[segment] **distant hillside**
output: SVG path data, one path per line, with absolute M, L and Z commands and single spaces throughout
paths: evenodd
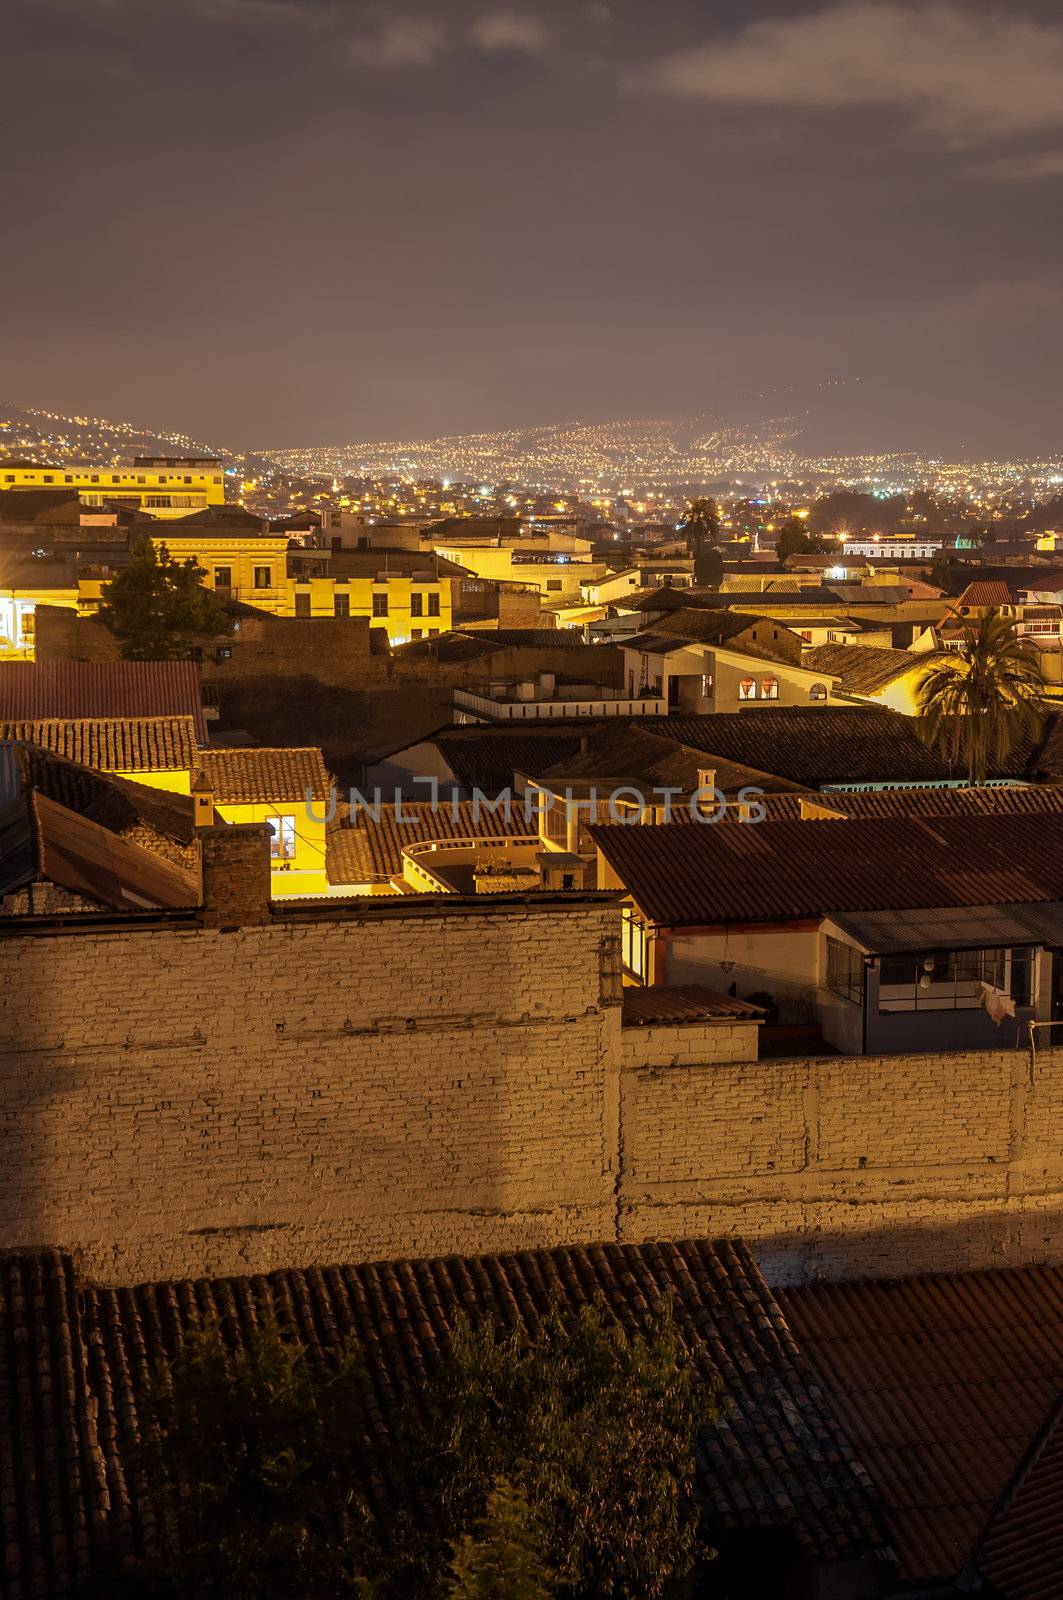
M 184 435 L 158 432 L 128 423 L 90 417 L 72 417 L 0 401 L 0 458 L 29 458 L 51 464 L 82 460 L 117 465 L 131 463 L 135 455 L 165 454 L 180 455 L 202 454 L 228 458 L 230 453 L 214 444 Z
M 795 419 L 774 417 L 757 424 L 733 426 L 714 416 L 681 419 L 623 420 L 449 436 L 417 441 L 362 441 L 339 446 L 267 449 L 261 452 L 290 472 L 311 475 L 368 475 L 406 473 L 427 477 L 455 477 L 467 482 L 511 482 L 574 488 L 596 481 L 623 482 L 628 476 L 636 483 L 652 479 L 673 482 L 700 482 L 766 468 L 779 472 L 792 470 L 796 459 L 789 444 L 797 426 Z

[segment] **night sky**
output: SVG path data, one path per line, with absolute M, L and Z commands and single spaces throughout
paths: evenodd
M 809 410 L 807 441 L 818 448 L 910 448 L 970 455 L 1061 452 L 1058 353 L 1063 322 L 1063 17 L 1057 5 L 806 5 L 667 0 L 549 0 L 509 6 L 446 0 L 2 0 L 0 108 L 6 171 L 0 277 L 0 399 L 181 429 L 230 448 L 389 438 L 559 422 L 709 412 L 739 421 L 754 408 Z

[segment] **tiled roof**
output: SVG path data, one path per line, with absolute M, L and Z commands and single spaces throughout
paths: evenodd
M 66 1594 L 70 1578 L 109 1525 L 121 1548 L 135 1548 L 145 1536 L 128 1467 L 149 1374 L 173 1356 L 189 1326 L 213 1316 L 234 1345 L 266 1310 L 306 1346 L 320 1350 L 350 1331 L 364 1352 L 374 1404 L 368 1409 L 377 1443 L 388 1444 L 401 1404 L 438 1361 L 456 1312 L 493 1316 L 529 1331 L 552 1303 L 575 1307 L 600 1295 L 627 1328 L 635 1328 L 668 1304 L 700 1374 L 721 1377 L 729 1405 L 703 1436 L 701 1481 L 715 1519 L 724 1530 L 788 1529 L 813 1559 L 872 1559 L 887 1554 L 884 1529 L 862 1473 L 748 1249 L 738 1241 L 571 1246 L 492 1256 L 404 1261 L 274 1272 L 261 1276 L 114 1288 L 75 1284 L 68 1261 L 53 1253 L 0 1259 L 0 1383 L 0 1414 L 14 1417 L 8 1513 L 0 1527 L 0 1588 L 14 1600 L 41 1600 Z M 377 1505 L 390 1499 L 394 1486 L 375 1478 L 365 1486 Z
M 708 1021 L 761 1021 L 764 1015 L 763 1009 L 731 996 L 719 994 L 699 985 L 674 986 L 662 985 L 626 986 L 623 993 L 622 1025 L 626 1027 L 645 1025 L 700 1023 Z
M 8 895 L 43 879 L 92 904 L 120 911 L 191 908 L 200 901 L 197 875 L 35 791 L 27 792 L 24 807 L 6 809 L 0 841 L 0 895 Z
M 1063 1387 L 1063 1269 L 1029 1268 L 803 1286 L 775 1291 L 797 1343 L 811 1361 L 824 1392 L 834 1404 L 886 1508 L 904 1579 L 953 1578 L 966 1559 L 988 1514 Z M 1009 1600 L 1049 1600 L 1060 1588 L 1002 1588 Z M 1049 1509 L 1053 1537 L 1057 1539 L 1061 1523 L 1058 1498 Z
M 197 739 L 206 744 L 207 732 L 202 706 L 198 666 L 190 661 L 136 662 L 119 661 L 94 663 L 72 662 L 0 662 L 0 721 L 135 719 L 193 717 Z
M 831 783 L 930 780 L 961 776 L 919 740 L 912 719 L 881 707 L 841 708 L 813 705 L 805 707 L 752 707 L 743 711 L 700 716 L 670 715 L 667 720 L 668 734 L 689 746 L 815 788 Z M 989 776 L 1021 775 L 1030 759 L 1031 745 L 1023 742 L 1001 772 Z M 633 719 L 638 726 L 647 726 L 646 719 Z
M 13 740 L 37 745 L 70 761 L 107 771 L 193 771 L 196 761 L 195 721 L 189 716 L 160 717 L 66 720 L 0 720 L 0 740 Z
M 910 673 L 925 672 L 942 657 L 938 654 L 918 654 L 907 651 L 856 644 L 826 643 L 805 649 L 801 663 L 805 668 L 839 679 L 841 690 L 856 694 L 877 692 Z
M 503 727 L 487 728 L 475 733 L 472 729 L 447 730 L 436 735 L 435 742 L 462 787 L 468 789 L 478 788 L 489 795 L 513 785 L 515 771 L 535 775 L 576 754 L 580 750 L 581 736 L 579 732 L 564 734 L 556 731 L 556 725 L 548 731 L 536 732 L 525 728 L 512 732 Z M 588 730 L 598 725 L 588 722 L 586 726 Z
M 538 775 L 558 783 L 586 781 L 630 782 L 662 786 L 680 786 L 688 796 L 699 785 L 699 774 L 711 766 L 716 787 L 729 795 L 744 786 L 761 786 L 765 791 L 788 790 L 794 787 L 785 781 L 733 762 L 709 760 L 706 755 L 644 725 L 629 727 L 625 718 L 621 727 L 614 723 L 601 727 L 588 740 L 588 748 Z M 670 719 L 655 719 L 663 729 L 670 724 Z
M 974 581 L 968 585 L 956 602 L 957 607 L 998 608 L 1013 604 L 1009 586 L 1005 581 Z
M 208 782 L 216 805 L 268 803 L 275 801 L 305 801 L 308 790 L 315 801 L 327 801 L 331 782 L 319 747 L 299 748 L 242 748 L 201 750 L 198 757 L 198 767 Z
M 804 795 L 811 805 L 850 817 L 865 818 L 897 818 L 911 816 L 957 815 L 1047 815 L 1063 813 L 1063 785 L 1046 783 L 1026 786 L 922 787 L 877 791 L 837 791 Z M 770 820 L 797 819 L 801 816 L 801 794 L 769 795 L 763 802 Z
M 435 807 L 426 802 L 403 802 L 403 815 L 417 820 L 398 822 L 394 805 L 382 805 L 379 819 L 361 810 L 352 826 L 333 829 L 329 833 L 330 882 L 385 881 L 402 870 L 402 849 L 408 845 L 430 840 L 467 840 L 513 838 L 532 840 L 538 837 L 534 817 L 529 821 L 521 797 L 514 796 L 510 805 L 508 819 L 503 810 L 493 811 L 467 800 L 453 806 L 444 799 Z M 368 875 L 349 878 L 332 876 L 333 864 L 337 871 L 353 870 Z M 334 845 L 332 840 L 345 834 L 351 837 Z
M 1008 1600 L 1063 1600 L 1063 1395 L 1052 1410 L 984 1531 L 974 1566 Z
M 142 822 L 176 843 L 191 844 L 195 838 L 194 803 L 191 797 L 117 777 L 68 761 L 34 744 L 0 744 L 0 750 L 11 757 L 0 766 L 0 804 L 5 804 L 32 788 L 64 806 L 119 834 Z
M 589 830 L 600 850 L 645 915 L 660 926 L 690 926 L 728 921 L 791 920 L 844 911 L 896 910 L 1006 902 L 1039 902 L 1063 898 L 1063 815 L 976 816 L 812 822 L 770 821 L 734 825 L 594 826 Z

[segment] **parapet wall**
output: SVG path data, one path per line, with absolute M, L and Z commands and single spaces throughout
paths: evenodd
M 881 1057 L 835 1057 L 625 1070 L 621 1092 L 622 1164 L 618 1227 L 624 1240 L 736 1234 L 751 1242 L 773 1281 L 953 1270 L 1063 1259 L 1063 1049 L 1036 1053 L 1015 1050 Z
M 1063 1049 L 1030 1055 L 1022 1051 L 741 1062 L 738 1029 L 619 1029 L 617 907 L 612 901 L 490 898 L 484 908 L 431 900 L 373 901 L 320 917 L 294 912 L 233 932 L 181 922 L 152 927 L 17 934 L 0 940 L 0 1249 L 50 1244 L 76 1250 L 86 1272 L 111 1282 L 255 1271 L 321 1262 L 698 1235 L 744 1235 L 777 1281 L 1063 1260 Z

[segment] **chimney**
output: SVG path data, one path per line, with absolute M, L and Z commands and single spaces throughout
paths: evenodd
M 212 784 L 205 771 L 200 769 L 191 786 L 191 793 L 194 803 L 194 825 L 197 830 L 214 825 L 214 797 Z
M 699 768 L 697 773 L 699 789 L 711 790 L 715 787 L 717 774 L 715 769 Z
M 197 833 L 201 864 L 201 903 L 199 919 L 203 926 L 227 929 L 266 924 L 270 919 L 270 825 L 264 823 L 214 824 L 200 828 Z

